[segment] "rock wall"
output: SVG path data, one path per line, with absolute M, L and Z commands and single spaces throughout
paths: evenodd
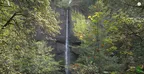
M 53 2 L 51 2 L 51 6 L 53 10 L 55 10 L 58 14 L 59 12 L 59 18 L 58 18 L 60 21 L 59 26 L 61 27 L 60 34 L 53 38 L 54 39 L 56 40 L 47 40 L 48 36 L 45 32 L 44 34 L 43 31 L 40 27 L 38 27 L 36 33 L 37 31 L 36 40 L 46 40 L 48 41 L 48 45 L 52 47 L 53 48 L 54 48 L 53 52 L 51 52 L 55 54 L 55 59 L 59 61 L 59 60 L 63 60 L 63 64 L 64 64 L 65 52 L 65 44 L 66 30 L 65 32 L 66 28 L 65 26 L 66 24 L 66 11 L 67 9 L 56 7 L 58 6 L 55 6 Z M 71 53 L 70 56 L 71 63 L 77 59 L 78 55 L 79 54 L 75 53 L 76 49 L 72 49 L 71 46 L 74 45 L 79 45 L 80 43 L 80 42 L 74 35 L 73 30 L 72 32 L 73 27 L 71 19 L 71 10 L 69 7 L 69 40 L 70 44 L 69 42 L 70 45 L 69 45 Z
M 56 36 L 56 43 L 55 47 L 56 47 L 54 50 L 56 55 L 56 59 L 59 60 L 65 59 L 64 58 L 65 53 L 64 55 L 65 51 L 65 43 L 66 29 L 65 24 L 66 26 L 66 10 L 68 9 L 58 8 L 57 6 L 56 11 L 57 12 L 61 15 L 59 17 L 61 22 L 60 25 L 60 27 L 63 29 L 60 30 L 60 34 Z M 73 27 L 71 19 L 71 11 L 69 7 L 68 11 L 69 9 L 69 15 L 68 13 L 69 17 L 69 22 L 68 20 L 69 26 L 69 43 L 70 45 L 69 46 L 70 50 L 72 50 L 72 48 L 70 46 L 74 44 L 74 43 L 78 41 L 78 40 L 74 35 L 73 30 L 72 32 Z M 71 51 L 70 56 L 70 58 L 71 62 L 76 60 L 77 56 L 74 52 L 73 54 L 73 51 Z

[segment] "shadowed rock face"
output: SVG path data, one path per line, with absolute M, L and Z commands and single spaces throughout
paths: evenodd
M 48 45 L 52 47 L 53 48 L 54 48 L 53 52 L 51 52 L 55 54 L 55 59 L 58 60 L 64 60 L 65 54 L 65 40 L 66 34 L 65 36 L 66 32 L 65 34 L 66 31 L 65 30 L 66 26 L 65 28 L 66 22 L 66 9 L 60 8 L 57 7 L 53 5 L 53 2 L 51 5 L 54 10 L 58 13 L 59 13 L 59 20 L 62 22 L 58 25 L 61 27 L 60 34 L 58 35 L 54 38 L 56 40 L 48 40 L 46 39 L 50 37 L 45 33 L 46 34 L 44 34 L 42 29 L 39 27 L 37 29 L 36 34 L 37 32 L 35 39 L 38 40 L 44 40 L 48 41 Z M 69 42 L 70 46 L 72 45 L 80 45 L 81 43 L 74 35 L 73 30 L 72 32 L 73 25 L 70 23 L 72 23 L 71 20 L 71 10 L 69 13 L 69 20 L 70 18 L 69 23 Z M 77 51 L 75 52 L 76 49 L 73 49 L 70 47 L 70 52 L 71 50 L 70 56 L 71 62 L 77 60 L 75 59 L 79 56 L 78 55 Z
M 56 59 L 59 60 L 64 59 L 65 45 L 65 35 L 66 37 L 65 33 L 66 35 L 65 31 L 66 32 L 65 28 L 66 22 L 66 16 L 65 16 L 66 14 L 66 10 L 61 8 L 56 8 L 56 13 L 57 11 L 60 15 L 60 17 L 59 17 L 61 22 L 63 23 L 60 23 L 61 28 L 62 28 L 60 32 L 62 33 L 56 36 L 56 40 L 57 46 L 56 44 L 56 49 L 54 49 L 56 54 Z M 75 37 L 73 32 L 72 29 L 73 27 L 71 23 L 71 11 L 69 9 L 69 18 L 70 20 L 68 21 L 69 25 L 69 42 L 70 46 L 73 45 L 80 45 L 80 41 Z M 77 60 L 75 59 L 79 56 L 77 54 L 73 52 L 71 46 L 70 48 L 71 51 L 70 56 L 71 62 Z

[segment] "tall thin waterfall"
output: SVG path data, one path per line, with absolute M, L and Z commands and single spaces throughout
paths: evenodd
M 70 54 L 69 47 L 69 39 L 68 35 L 69 37 L 68 31 L 69 33 L 69 22 L 68 24 L 69 18 L 69 14 L 68 16 L 69 10 L 67 8 L 66 13 L 66 33 L 65 46 L 65 68 L 66 66 L 65 70 L 66 74 L 70 74 L 69 67 L 70 58 L 68 57 L 70 57 L 69 54 Z
M 68 23 L 69 19 L 69 9 L 67 9 L 66 12 L 66 33 L 65 46 L 65 70 L 66 74 L 70 74 L 69 66 L 70 62 L 70 56 L 69 43 L 69 21 Z M 70 5 L 70 4 L 72 1 L 73 0 L 69 0 L 68 5 L 69 7 Z

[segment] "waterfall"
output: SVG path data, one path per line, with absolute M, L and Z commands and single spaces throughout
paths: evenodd
M 69 19 L 69 15 L 68 14 L 69 10 L 67 8 L 66 13 L 66 32 L 65 45 L 65 68 L 66 66 L 65 70 L 66 74 L 67 74 L 71 73 L 69 71 L 69 65 L 70 59 L 69 56 L 70 58 L 69 53 L 70 55 L 69 46 L 69 39 L 68 35 L 69 37 L 68 31 L 69 33 L 69 22 L 68 24 Z
M 66 12 L 66 32 L 65 45 L 65 70 L 66 74 L 70 74 L 69 66 L 70 62 L 70 56 L 69 43 L 69 21 L 68 23 L 69 19 L 69 9 L 67 9 Z M 71 0 L 69 0 L 68 4 L 70 7 L 70 3 L 73 1 Z

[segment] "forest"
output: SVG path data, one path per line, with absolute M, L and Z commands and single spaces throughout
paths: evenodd
M 0 74 L 144 74 L 144 0 L 0 0 Z

